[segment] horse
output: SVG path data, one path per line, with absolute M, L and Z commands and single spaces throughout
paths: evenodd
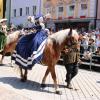
M 1 65 L 2 63 L 2 62 L 6 53 L 11 53 L 12 54 L 15 48 L 20 36 L 21 36 L 21 31 L 16 31 L 12 33 L 7 36 L 7 38 L 4 48 L 2 52 L 2 56 L 0 62 Z M 11 63 L 12 63 L 12 62 L 11 61 Z
M 70 29 L 66 29 L 64 30 L 63 30 L 56 32 L 48 37 L 45 47 L 44 51 L 43 52 L 42 62 L 41 60 L 42 64 L 47 66 L 47 69 L 44 76 L 42 80 L 41 86 L 44 87 L 46 86 L 45 83 L 47 77 L 50 72 L 52 77 L 52 78 L 54 82 L 55 93 L 59 94 L 62 92 L 58 90 L 57 80 L 56 79 L 55 66 L 59 59 L 61 54 L 61 52 L 67 44 L 68 46 L 70 41 L 70 47 L 76 48 L 79 47 L 75 45 L 74 47 L 73 43 L 74 45 L 74 40 L 78 42 L 78 34 L 76 30 Z M 28 69 L 27 71 L 27 69 L 23 69 L 20 65 L 18 68 L 19 68 L 20 72 L 21 81 L 24 82 L 27 80 Z

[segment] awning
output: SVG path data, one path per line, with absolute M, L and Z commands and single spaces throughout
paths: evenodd
M 54 19 L 54 23 L 59 23 L 72 22 L 90 22 L 90 21 L 95 19 L 91 18 L 93 19 L 89 18 L 80 19 L 76 18 L 78 19 L 67 19 L 57 20 L 59 19 L 55 20 Z

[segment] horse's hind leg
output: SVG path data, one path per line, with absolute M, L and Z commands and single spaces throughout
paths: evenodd
M 20 68 L 20 71 L 21 81 L 24 82 L 27 80 L 27 69 L 24 70 L 24 69 Z M 23 73 L 23 69 L 24 71 L 24 75 Z
M 24 77 L 23 75 L 25 82 L 27 79 L 27 77 L 28 71 L 29 70 L 25 69 L 24 73 Z
M 46 87 L 45 83 L 46 79 L 46 78 L 48 75 L 50 71 L 48 67 L 42 80 L 41 88 L 42 87 Z

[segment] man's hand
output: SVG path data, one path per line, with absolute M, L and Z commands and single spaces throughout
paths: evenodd
M 65 49 L 64 52 L 67 53 L 69 52 L 69 49 Z

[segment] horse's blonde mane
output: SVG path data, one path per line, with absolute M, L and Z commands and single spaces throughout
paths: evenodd
M 67 37 L 70 30 L 71 29 L 64 29 L 66 30 L 62 30 L 55 33 L 50 36 L 50 38 L 51 38 L 55 39 L 57 43 L 61 44 L 66 38 Z M 72 30 L 72 36 L 76 36 L 77 35 L 78 37 L 78 34 L 76 30 Z
M 7 36 L 7 40 L 6 44 L 8 44 L 15 41 L 17 38 L 18 40 L 18 37 L 20 33 L 20 31 L 16 31 L 12 33 Z

